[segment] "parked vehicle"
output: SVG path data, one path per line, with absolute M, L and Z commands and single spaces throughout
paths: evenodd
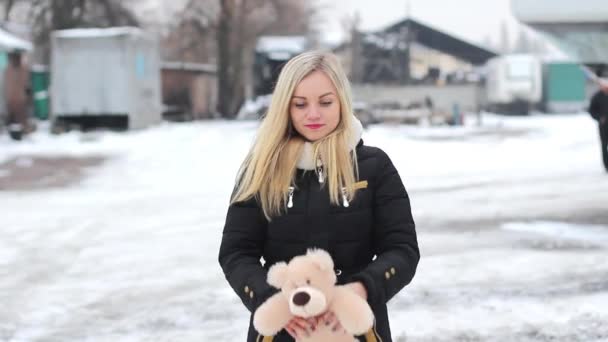
M 541 104 L 542 96 L 542 64 L 539 58 L 529 55 L 506 55 L 490 59 L 486 65 L 486 80 L 487 102 L 488 110 L 501 113 L 512 114 L 528 114 L 530 110 L 537 107 Z

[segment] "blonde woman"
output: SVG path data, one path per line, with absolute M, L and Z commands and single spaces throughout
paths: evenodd
M 417 238 L 408 195 L 398 174 L 387 154 L 378 148 L 366 146 L 361 139 L 363 128 L 353 114 L 349 82 L 336 57 L 330 53 L 312 51 L 296 56 L 287 63 L 280 73 L 268 112 L 261 124 L 255 141 L 242 165 L 228 211 L 219 254 L 219 261 L 229 283 L 251 313 L 277 290 L 266 283 L 267 269 L 276 262 L 287 261 L 313 247 L 324 249 L 333 257 L 339 284 L 346 284 L 368 301 L 376 317 L 374 329 L 359 338 L 364 341 L 392 341 L 386 303 L 413 279 L 419 259 Z M 331 313 L 310 320 L 292 319 L 272 341 L 281 342 L 307 335 L 320 324 L 332 325 L 337 331 L 342 329 Z M 250 324 L 247 341 L 262 340 Z

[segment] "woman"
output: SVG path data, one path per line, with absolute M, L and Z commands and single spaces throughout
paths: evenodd
M 413 279 L 419 258 L 417 239 L 408 196 L 396 169 L 387 155 L 380 149 L 363 145 L 361 123 L 353 116 L 349 83 L 336 57 L 328 53 L 313 51 L 296 56 L 285 65 L 279 76 L 267 115 L 262 121 L 256 140 L 242 165 L 228 211 L 219 254 L 219 261 L 228 281 L 251 313 L 277 290 L 266 283 L 268 267 L 279 261 L 287 261 L 313 247 L 324 249 L 333 257 L 339 284 L 346 284 L 368 301 L 374 312 L 376 320 L 375 327 L 360 340 L 391 342 L 391 337 L 386 304 L 395 294 Z M 341 328 L 330 313 L 312 320 L 294 319 L 271 341 L 289 341 L 313 331 L 318 324 L 333 324 L 336 330 Z M 262 340 L 250 323 L 248 341 Z

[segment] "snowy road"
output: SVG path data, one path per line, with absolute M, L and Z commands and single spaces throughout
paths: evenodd
M 0 341 L 243 341 L 249 316 L 225 281 L 216 260 L 225 211 L 235 172 L 255 132 L 256 123 L 211 122 L 179 125 L 172 124 L 129 134 L 100 133 L 68 134 L 56 137 L 38 133 L 22 144 L 11 143 L 5 135 L 0 136 L 0 241 Z M 601 167 L 597 128 L 589 116 L 583 115 L 519 118 L 486 117 L 484 127 L 444 128 L 437 129 L 396 126 L 373 126 L 364 133 L 365 143 L 383 148 L 395 162 L 409 191 L 418 228 L 422 258 L 415 281 L 389 304 L 395 341 L 608 341 L 608 176 Z M 20 188 L 6 186 L 19 170 L 36 167 L 43 156 L 47 160 L 66 158 L 94 160 L 79 171 L 75 182 L 42 182 L 28 190 L 20 178 Z M 49 170 L 57 166 L 49 161 Z

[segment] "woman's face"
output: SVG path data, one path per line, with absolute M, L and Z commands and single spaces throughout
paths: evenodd
M 323 71 L 314 71 L 308 75 L 297 85 L 292 97 L 289 108 L 290 115 L 292 123 L 296 131 L 308 141 L 315 141 L 323 138 L 335 130 L 340 120 L 340 105 L 336 89 L 329 77 Z

